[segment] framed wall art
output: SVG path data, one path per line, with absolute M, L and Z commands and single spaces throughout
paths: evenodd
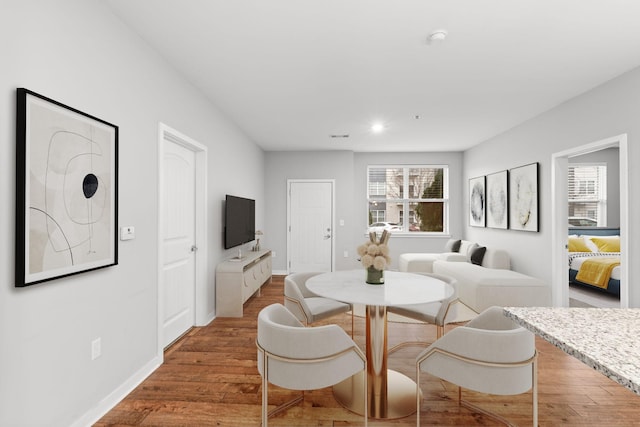
M 485 176 L 470 179 L 469 182 L 469 225 L 477 227 L 485 227 L 485 207 L 486 203 L 485 190 Z
M 17 91 L 16 166 L 16 248 L 15 286 L 22 287 L 117 264 L 118 170 L 118 127 L 26 89 L 20 87 Z
M 492 174 L 486 175 L 486 226 L 491 228 L 508 229 L 508 175 L 506 170 Z
M 538 214 L 538 162 L 515 168 L 509 170 L 509 225 L 510 229 L 536 232 L 539 231 Z

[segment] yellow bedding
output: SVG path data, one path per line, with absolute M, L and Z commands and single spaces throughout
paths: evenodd
M 585 260 L 576 276 L 576 280 L 586 283 L 605 289 L 607 289 L 609 280 L 611 273 L 616 266 L 620 265 L 620 259 L 616 257 L 617 258 L 601 258 Z

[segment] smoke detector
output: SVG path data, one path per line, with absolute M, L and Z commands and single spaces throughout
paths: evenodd
M 428 37 L 427 38 L 427 43 L 432 44 L 430 43 L 435 43 L 444 41 L 448 34 L 447 30 L 442 29 L 438 29 L 430 33 Z

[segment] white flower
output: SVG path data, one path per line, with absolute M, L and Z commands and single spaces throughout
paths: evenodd
M 358 245 L 357 252 L 360 257 L 364 256 L 367 252 L 367 244 L 363 244 L 359 246 Z
M 382 256 L 376 256 L 373 261 L 373 267 L 377 270 L 384 270 L 386 266 L 387 263 L 385 258 Z
M 362 257 L 361 261 L 364 267 L 367 268 L 368 268 L 372 266 L 374 262 L 374 258 L 370 255 L 366 254 Z
M 382 237 L 379 240 L 374 233 L 370 233 L 370 239 L 363 244 L 357 247 L 357 252 L 361 259 L 362 265 L 366 268 L 373 268 L 380 271 L 384 270 L 391 263 L 391 259 L 389 255 L 389 249 L 387 245 L 387 242 L 390 235 L 384 232 Z
M 379 249 L 378 245 L 374 244 L 370 244 L 367 249 L 367 253 L 372 256 L 379 254 Z

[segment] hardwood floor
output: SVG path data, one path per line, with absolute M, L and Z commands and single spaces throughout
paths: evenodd
M 274 277 L 273 282 L 263 287 L 262 295 L 251 298 L 245 305 L 244 318 L 217 318 L 207 327 L 195 328 L 165 352 L 165 363 L 100 420 L 94 427 L 119 426 L 260 426 L 261 394 L 261 380 L 256 367 L 256 317 L 262 307 L 283 300 L 283 277 Z M 535 338 L 539 354 L 539 426 L 640 426 L 640 397 L 595 371 L 541 339 Z M 421 420 L 423 426 L 490 426 L 499 424 L 484 416 L 457 405 L 457 387 L 425 374 L 421 386 L 423 393 Z M 362 418 L 342 408 L 333 398 L 331 388 L 305 393 L 304 403 L 270 419 L 270 426 L 362 426 Z M 512 422 L 524 426 L 531 425 L 531 392 L 516 396 L 491 396 L 464 391 L 465 398 L 481 407 L 500 414 Z M 409 323 L 389 322 L 389 345 L 410 340 L 435 340 L 435 327 Z M 391 354 L 388 367 L 415 378 L 415 356 L 422 350 L 417 347 L 409 347 Z M 270 385 L 270 405 L 280 404 L 297 395 L 295 391 L 284 390 Z M 370 420 L 369 426 L 414 426 L 417 418 L 413 415 L 399 420 Z M 364 319 L 355 317 L 355 341 L 364 346 Z M 339 315 L 330 320 L 349 331 L 352 319 L 347 315 Z

